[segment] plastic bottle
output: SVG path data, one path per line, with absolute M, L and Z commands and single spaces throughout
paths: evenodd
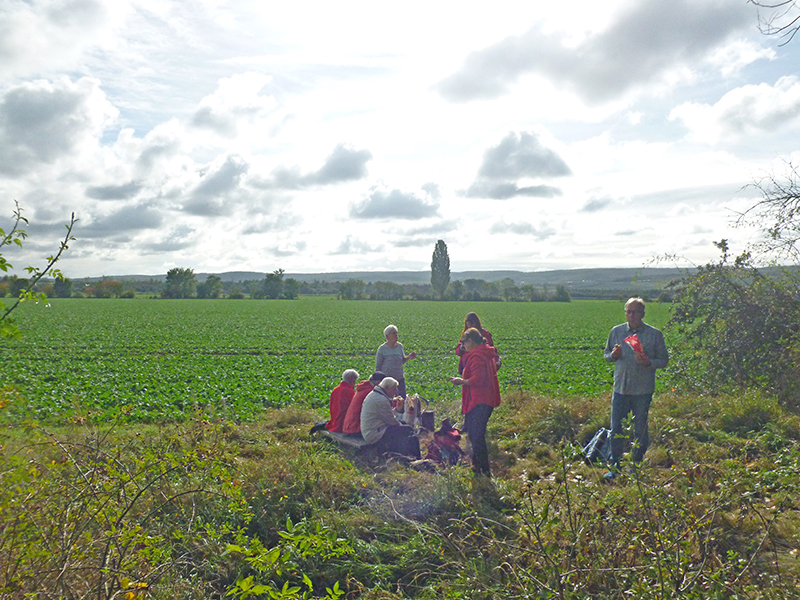
M 417 425 L 416 424 L 416 417 L 415 410 L 413 402 L 410 402 L 405 419 L 406 424 L 413 426 Z

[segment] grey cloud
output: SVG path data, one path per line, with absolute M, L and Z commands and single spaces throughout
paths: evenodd
M 641 230 L 624 230 L 616 232 L 612 235 L 616 236 L 621 237 L 631 237 L 641 233 Z
M 273 231 L 284 231 L 301 223 L 302 219 L 297 215 L 285 213 L 279 215 L 275 218 L 267 219 L 251 215 L 249 219 L 247 227 L 242 230 L 242 234 L 247 235 L 265 233 Z
M 328 253 L 332 255 L 338 255 L 361 254 L 379 252 L 383 250 L 383 245 L 373 246 L 362 240 L 353 236 L 349 235 L 339 244 L 336 250 Z
M 287 247 L 274 247 L 270 249 L 270 253 L 274 256 L 279 257 L 286 257 L 295 255 L 305 251 L 307 247 L 307 243 L 304 241 L 299 241 L 291 244 Z
M 754 26 L 755 15 L 745 2 L 732 3 L 721 0 L 698 2 L 694 0 L 649 0 L 632 3 L 608 29 L 589 38 L 578 47 L 567 47 L 567 33 L 546 33 L 536 27 L 521 35 L 510 37 L 468 56 L 460 70 L 438 83 L 436 88 L 444 98 L 456 102 L 496 98 L 507 93 L 519 77 L 529 73 L 543 76 L 556 84 L 575 91 L 588 102 L 598 103 L 618 97 L 633 87 L 657 80 L 670 70 L 683 65 L 693 66 L 708 56 L 732 34 Z
M 531 132 L 510 132 L 497 145 L 486 150 L 476 179 L 469 188 L 460 192 L 462 196 L 473 198 L 486 198 L 502 200 L 518 197 L 539 197 L 548 198 L 562 195 L 561 189 L 546 185 L 520 186 L 515 180 L 523 178 L 547 178 L 571 175 L 572 171 L 566 163 L 557 153 L 543 145 L 536 134 Z
M 604 198 L 591 198 L 580 208 L 580 212 L 584 212 L 589 213 L 598 212 L 610 205 L 612 201 L 611 198 L 606 197 Z
M 427 235 L 438 236 L 437 239 L 441 238 L 441 234 L 456 230 L 459 226 L 457 222 L 450 220 L 442 220 L 429 226 L 409 229 L 406 233 L 409 235 Z
M 518 133 L 511 132 L 496 146 L 486 150 L 478 173 L 480 177 L 495 180 L 510 180 L 525 177 L 557 177 L 571 175 L 572 171 L 562 158 L 553 150 L 542 145 L 535 133 L 525 132 Z
M 221 136 L 231 138 L 236 136 L 238 128 L 236 118 L 232 115 L 216 111 L 212 107 L 200 107 L 193 115 L 190 122 L 193 126 L 204 129 L 208 129 L 216 133 Z
M 125 184 L 104 186 L 93 186 L 86 189 L 85 193 L 87 197 L 100 200 L 125 200 L 134 197 L 143 187 L 140 182 L 132 181 Z
M 65 79 L 53 84 L 41 81 L 23 84 L 8 90 L 0 101 L 0 172 L 12 175 L 19 175 L 42 163 L 51 163 L 70 152 L 86 134 L 94 129 L 97 115 L 93 115 L 89 102 L 95 83 L 87 78 L 73 84 Z
M 420 187 L 431 196 L 434 200 L 441 200 L 441 193 L 438 184 L 432 182 L 428 182 Z
M 100 217 L 87 224 L 81 224 L 79 231 L 80 238 L 93 238 L 114 237 L 122 235 L 128 232 L 159 228 L 162 222 L 162 215 L 150 205 L 135 205 L 123 208 L 108 215 Z
M 146 141 L 148 145 L 141 153 L 137 160 L 137 165 L 145 171 L 149 171 L 159 161 L 176 155 L 180 148 L 180 143 L 177 139 L 164 135 L 156 135 L 153 139 L 147 138 Z
M 634 204 L 642 204 L 650 206 L 663 206 L 669 209 L 679 203 L 685 203 L 692 206 L 696 206 L 706 203 L 717 202 L 723 200 L 729 200 L 736 197 L 747 197 L 749 181 L 744 181 L 684 188 L 667 189 L 633 196 L 630 201 Z
M 316 185 L 326 185 L 362 179 L 367 176 L 367 164 L 372 158 L 372 154 L 367 150 L 357 150 L 342 144 L 334 149 L 320 169 L 311 173 L 303 174 L 297 167 L 287 168 L 278 168 L 273 171 L 273 180 L 262 183 L 263 187 L 273 187 L 281 189 L 298 189 Z
M 359 219 L 388 219 L 392 218 L 414 220 L 436 216 L 438 211 L 439 203 L 432 203 L 413 194 L 396 189 L 389 190 L 373 189 L 368 198 L 359 203 L 350 206 L 350 216 Z
M 403 239 L 396 241 L 392 244 L 395 247 L 434 247 L 438 238 L 434 237 L 430 237 L 428 238 L 411 238 Z
M 550 198 L 563 195 L 560 188 L 546 185 L 542 185 L 521 187 L 514 183 L 499 183 L 483 180 L 476 180 L 467 190 L 463 190 L 460 194 L 466 197 L 473 198 L 485 198 L 503 200 L 518 197 L 533 197 Z
M 192 227 L 185 225 L 180 225 L 175 227 L 166 235 L 162 241 L 143 245 L 141 247 L 144 254 L 156 254 L 181 250 L 191 246 L 194 243 L 193 238 L 195 231 Z
M 206 174 L 191 194 L 189 202 L 184 205 L 183 209 L 190 214 L 205 216 L 218 216 L 229 213 L 229 207 L 226 201 L 230 200 L 231 194 L 239 188 L 242 178 L 249 169 L 248 163 L 239 156 L 233 155 L 227 157 L 223 163 L 214 171 Z
M 502 221 L 498 221 L 493 224 L 490 229 L 491 233 L 496 234 L 511 233 L 519 235 L 532 237 L 542 241 L 556 234 L 556 230 L 546 223 L 541 223 L 538 228 L 528 222 L 508 223 Z
M 367 176 L 366 163 L 372 159 L 372 154 L 367 150 L 356 150 L 340 144 L 333 151 L 328 157 L 322 168 L 312 176 L 315 183 L 323 185 L 340 182 L 358 180 Z

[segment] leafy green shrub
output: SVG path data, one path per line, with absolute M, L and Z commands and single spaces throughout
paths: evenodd
M 725 391 L 755 388 L 777 394 L 786 405 L 797 405 L 800 397 L 800 370 L 798 366 L 800 343 L 800 303 L 795 282 L 789 278 L 779 280 L 765 276 L 751 264 L 749 253 L 744 253 L 729 264 L 727 240 L 715 244 L 723 254 L 718 262 L 699 267 L 696 272 L 673 284 L 675 290 L 673 312 L 667 327 L 674 332 L 671 370 L 689 389 L 715 393 Z

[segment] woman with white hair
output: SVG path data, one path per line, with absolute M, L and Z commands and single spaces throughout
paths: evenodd
M 384 330 L 384 335 L 387 341 L 378 348 L 376 356 L 376 366 L 375 371 L 380 371 L 397 380 L 398 384 L 398 389 L 397 393 L 404 398 L 406 397 L 406 387 L 403 367 L 406 361 L 414 359 L 417 356 L 415 352 L 405 355 L 403 346 L 398 340 L 398 330 L 396 326 L 390 324 Z
M 332 391 L 330 398 L 330 419 L 325 426 L 325 429 L 334 432 L 342 432 L 344 421 L 348 407 L 352 399 L 355 392 L 355 385 L 359 377 L 359 373 L 353 369 L 346 369 L 343 374 L 341 383 Z

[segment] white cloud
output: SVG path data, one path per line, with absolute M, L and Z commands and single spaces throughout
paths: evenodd
M 795 75 L 781 77 L 774 86 L 766 84 L 745 85 L 727 92 L 713 105 L 690 102 L 684 103 L 672 110 L 669 116 L 670 120 L 680 120 L 690 131 L 690 139 L 711 143 L 722 140 L 739 138 L 750 135 L 775 132 L 783 128 L 795 127 L 800 121 L 800 81 Z
M 0 7 L 0 216 L 9 215 L 17 197 L 31 219 L 31 237 L 21 253 L 44 248 L 60 235 L 73 209 L 80 220 L 63 265 L 69 276 L 163 272 L 169 266 L 190 266 L 197 271 L 272 270 L 428 269 L 434 240 L 446 239 L 455 268 L 547 268 L 571 266 L 638 266 L 654 252 L 681 250 L 696 257 L 716 254 L 706 240 L 743 234 L 725 232 L 732 211 L 752 201 L 736 191 L 780 156 L 797 157 L 798 42 L 781 48 L 758 34 L 755 10 L 746 3 L 651 0 L 576 0 L 565 5 L 499 0 L 492 5 L 411 2 L 402 9 L 358 0 L 348 11 L 337 5 L 318 5 L 310 21 L 308 4 L 157 0 L 7 0 Z M 218 232 L 227 231 L 233 242 L 220 248 Z
M 270 76 L 258 73 L 242 73 L 220 80 L 218 88 L 213 94 L 202 99 L 198 108 L 191 118 L 191 123 L 196 127 L 210 130 L 220 136 L 231 139 L 236 137 L 240 128 L 252 123 L 257 118 L 267 114 L 277 106 L 275 98 L 270 95 L 260 95 L 259 92 L 272 81 Z
M 62 68 L 69 71 L 79 62 L 83 53 L 93 48 L 110 42 L 127 14 L 128 6 L 124 0 L 39 0 L 32 2 L 21 0 L 5 0 L 0 6 L 0 63 L 3 67 L 0 71 L 0 83 L 20 75 L 41 74 L 56 72 Z

